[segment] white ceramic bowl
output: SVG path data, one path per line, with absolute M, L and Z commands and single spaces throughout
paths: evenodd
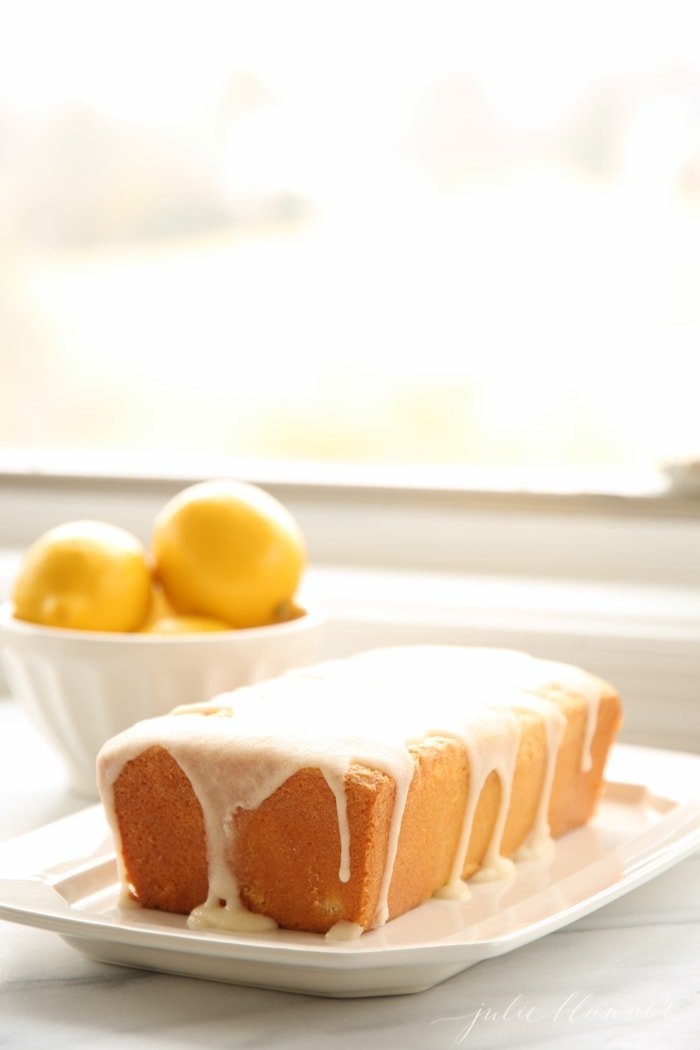
M 82 795 L 96 798 L 95 761 L 98 750 L 107 739 L 139 720 L 168 713 L 174 706 L 204 701 L 236 687 L 273 677 L 291 668 L 312 662 L 318 655 L 324 618 L 323 611 L 304 601 L 305 614 L 292 621 L 265 627 L 188 635 L 160 635 L 77 631 L 40 626 L 14 619 L 10 602 L 0 606 L 0 653 L 11 693 L 25 703 L 35 722 L 53 744 L 66 764 L 71 789 Z

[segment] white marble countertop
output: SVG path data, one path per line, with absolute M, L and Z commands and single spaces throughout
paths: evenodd
M 653 881 L 569 927 L 504 956 L 477 965 L 429 991 L 409 996 L 370 999 L 336 1000 L 245 988 L 100 964 L 77 953 L 53 933 L 0 922 L 0 1045 L 6 1048 L 70 1048 L 189 1047 L 296 1047 L 381 1048 L 522 1047 L 697 1047 L 700 1022 L 700 854 L 696 854 Z M 57 762 L 14 700 L 0 699 L 0 841 L 80 809 L 86 802 L 67 794 Z

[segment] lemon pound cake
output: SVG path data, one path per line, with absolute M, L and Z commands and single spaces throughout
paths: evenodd
M 114 836 L 122 885 L 122 902 L 189 915 L 189 925 L 242 931 L 281 927 L 345 937 L 379 926 L 436 895 L 457 898 L 469 895 L 465 880 L 509 877 L 515 860 L 543 855 L 552 848 L 552 839 L 590 820 L 601 792 L 606 757 L 621 720 L 620 700 L 614 688 L 580 669 L 511 651 L 447 646 L 379 649 L 298 671 L 136 725 L 109 741 L 98 756 L 98 785 Z

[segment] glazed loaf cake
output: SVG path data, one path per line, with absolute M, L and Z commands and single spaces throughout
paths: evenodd
M 340 937 L 357 935 L 424 902 L 432 895 L 460 898 L 470 893 L 464 880 L 506 877 L 514 870 L 512 860 L 540 855 L 552 848 L 552 839 L 589 821 L 601 792 L 606 757 L 621 720 L 620 701 L 613 687 L 577 668 L 505 650 L 418 646 L 372 650 L 348 659 L 304 669 L 136 725 L 107 743 L 98 757 L 98 784 L 114 836 L 123 888 L 122 902 L 189 915 L 189 925 L 248 930 L 279 926 Z

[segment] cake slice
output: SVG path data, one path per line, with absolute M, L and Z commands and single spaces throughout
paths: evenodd
M 348 659 L 306 668 L 136 725 L 105 744 L 97 760 L 100 791 L 114 835 L 123 887 L 122 901 L 189 915 L 190 925 L 245 930 L 281 927 L 348 937 L 380 925 L 436 895 L 456 898 L 469 893 L 465 880 L 509 877 L 515 859 L 545 854 L 555 837 L 590 820 L 601 792 L 606 757 L 621 720 L 620 700 L 614 688 L 580 669 L 505 650 L 435 645 L 371 650 Z

